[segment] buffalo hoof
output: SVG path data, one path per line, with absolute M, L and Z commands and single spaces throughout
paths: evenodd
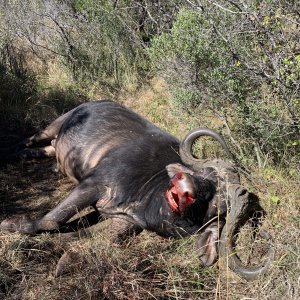
M 14 217 L 3 220 L 0 225 L 0 229 L 3 231 L 14 232 L 18 232 L 26 234 L 34 234 L 36 231 L 35 226 L 35 222 L 28 217 L 24 216 L 20 216 L 22 217 Z
M 80 267 L 84 261 L 84 260 L 80 255 L 80 254 L 70 249 L 62 255 L 57 264 L 55 272 L 55 277 L 56 277 L 69 273 L 71 273 L 79 268 L 81 268 Z

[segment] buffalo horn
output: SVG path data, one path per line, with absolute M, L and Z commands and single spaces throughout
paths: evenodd
M 271 237 L 268 232 L 263 231 L 258 234 L 268 242 L 266 257 L 263 262 L 255 266 L 245 266 L 237 255 L 235 248 L 236 235 L 244 224 L 249 220 L 256 210 L 258 206 L 258 197 L 248 191 L 240 185 L 235 184 L 228 187 L 228 190 L 231 208 L 224 227 L 223 228 L 221 235 L 219 247 L 220 256 L 227 259 L 228 265 L 235 273 L 248 280 L 254 280 L 261 274 L 266 272 L 274 258 L 274 251 L 272 245 Z
M 196 139 L 202 136 L 209 136 L 213 138 L 219 142 L 230 157 L 232 156 L 228 147 L 223 137 L 216 132 L 210 129 L 206 128 L 199 128 L 192 131 L 190 131 L 180 144 L 179 153 L 180 151 L 180 156 L 182 160 L 186 165 L 193 166 L 194 166 L 196 163 L 199 168 L 199 161 L 201 165 L 201 160 L 195 158 L 192 154 L 192 146 Z

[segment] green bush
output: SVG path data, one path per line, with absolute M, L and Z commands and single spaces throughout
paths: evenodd
M 299 163 L 299 104 L 299 56 L 296 51 L 299 46 L 299 41 L 295 37 L 300 35 L 295 26 L 291 26 L 297 13 L 292 3 L 288 4 L 283 1 L 275 1 L 279 5 L 276 9 L 272 3 L 251 1 L 247 7 L 240 3 L 229 3 L 221 0 L 220 6 L 205 2 L 201 7 L 185 8 L 181 9 L 177 15 L 171 30 L 154 38 L 148 51 L 154 69 L 169 83 L 174 102 L 193 115 L 203 109 L 210 109 L 229 128 L 234 140 L 237 140 L 243 155 L 253 156 L 254 149 L 258 149 L 255 155 L 261 155 L 264 160 L 287 164 L 291 162 Z

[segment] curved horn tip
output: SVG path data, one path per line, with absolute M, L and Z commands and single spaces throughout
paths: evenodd
M 257 280 L 261 275 L 266 274 L 269 269 L 270 269 L 271 265 L 274 260 L 274 250 L 271 235 L 265 231 L 261 231 L 259 234 L 262 238 L 268 242 L 266 257 L 263 262 L 257 265 L 253 266 L 245 266 L 240 259 L 236 253 L 233 246 L 226 245 L 222 241 L 220 248 L 220 255 L 227 259 L 227 263 L 230 269 L 241 277 L 249 281 Z
M 187 164 L 191 164 L 196 161 L 200 161 L 199 159 L 195 159 L 192 154 L 192 146 L 196 140 L 198 138 L 202 136 L 209 136 L 213 138 L 220 143 L 223 148 L 228 156 L 232 159 L 233 156 L 228 147 L 224 139 L 220 134 L 213 130 L 208 128 L 202 127 L 193 130 L 189 132 L 180 144 L 180 155 L 183 161 L 189 163 Z

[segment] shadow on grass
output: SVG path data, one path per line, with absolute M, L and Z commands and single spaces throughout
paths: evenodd
M 25 214 L 29 214 L 32 216 L 39 216 L 43 215 L 53 207 L 60 200 L 53 196 L 59 184 L 59 175 L 53 171 L 53 166 L 55 162 L 53 159 L 44 159 L 46 160 L 34 161 L 21 161 L 11 164 L 6 165 L 0 169 L 0 204 L 1 208 L 0 213 L 0 219 L 1 221 L 7 217 L 15 215 Z
M 29 71 L 24 67 L 25 63 L 22 56 L 16 57 L 7 56 L 3 59 L 3 53 L 0 53 L 0 157 L 0 161 L 11 151 L 13 151 L 15 145 L 23 139 L 32 135 L 46 126 L 60 115 L 87 100 L 87 99 L 74 90 L 64 90 L 60 88 L 43 91 L 42 92 L 36 75 Z M 51 198 L 60 175 L 52 171 L 55 159 L 47 159 L 36 161 L 19 161 L 0 164 L 0 221 L 9 215 L 36 212 L 43 214 L 55 204 L 37 199 Z M 30 204 L 33 200 L 34 204 Z

